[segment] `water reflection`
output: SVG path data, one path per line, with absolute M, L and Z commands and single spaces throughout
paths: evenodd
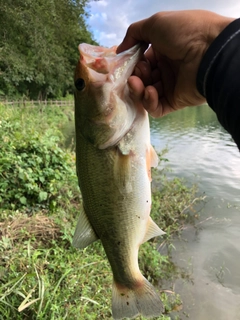
M 183 314 L 187 313 L 190 319 L 199 320 L 213 320 L 240 319 L 240 208 L 240 194 L 239 190 L 240 176 L 240 154 L 235 144 L 228 133 L 220 126 L 213 111 L 207 105 L 195 108 L 189 108 L 169 115 L 164 118 L 151 121 L 152 142 L 155 147 L 159 151 L 167 145 L 169 150 L 167 155 L 172 171 L 169 175 L 184 177 L 190 183 L 197 182 L 201 192 L 205 192 L 208 197 L 208 201 L 201 213 L 202 224 L 199 230 L 189 225 L 183 233 L 184 241 L 174 243 L 176 250 L 173 256 L 175 263 L 191 271 L 194 284 L 180 278 L 176 283 L 176 291 L 180 293 L 184 304 Z
M 169 150 L 168 155 L 173 171 L 173 175 L 178 175 L 184 177 L 191 182 L 194 178 L 200 183 L 200 188 L 207 192 L 209 195 L 216 196 L 235 201 L 240 201 L 239 192 L 240 170 L 240 157 L 238 149 L 228 133 L 220 126 L 213 111 L 207 106 L 192 108 L 188 108 L 169 115 L 164 118 L 151 121 L 152 139 L 152 143 L 159 151 L 167 145 Z

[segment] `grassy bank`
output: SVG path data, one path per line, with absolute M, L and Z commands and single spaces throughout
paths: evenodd
M 97 242 L 83 250 L 77 250 L 70 246 L 77 219 L 81 201 L 75 173 L 75 158 L 73 144 L 68 136 L 68 149 L 63 133 L 68 131 L 69 124 L 73 119 L 73 107 L 58 107 L 26 108 L 6 107 L 0 104 L 0 151 L 0 315 L 0 319 L 42 319 L 47 320 L 60 319 L 111 319 L 111 296 L 112 274 L 101 244 Z M 139 261 L 142 272 L 156 287 L 164 303 L 166 313 L 157 319 L 164 320 L 178 318 L 177 311 L 181 306 L 181 299 L 174 291 L 171 285 L 182 272 L 171 261 L 170 255 L 161 255 L 156 249 L 166 248 L 171 249 L 171 237 L 177 234 L 191 214 L 191 207 L 196 191 L 194 187 L 188 189 L 180 179 L 168 180 L 164 175 L 164 160 L 160 165 L 161 169 L 154 172 L 159 181 L 153 193 L 152 218 L 167 234 L 161 239 L 155 239 L 142 245 L 139 254 Z M 169 287 L 163 287 L 161 283 L 169 278 Z

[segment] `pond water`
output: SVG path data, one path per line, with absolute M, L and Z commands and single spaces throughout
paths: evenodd
M 152 143 L 158 152 L 167 146 L 169 151 L 166 156 L 169 160 L 171 171 L 168 176 L 176 176 L 185 178 L 189 184 L 198 183 L 199 193 L 206 194 L 206 202 L 200 213 L 200 220 L 195 224 L 199 227 L 187 226 L 183 232 L 183 241 L 176 240 L 174 244 L 177 250 L 173 252 L 173 258 L 177 265 L 187 270 L 190 274 L 192 282 L 180 278 L 176 283 L 175 289 L 181 296 L 183 303 L 182 317 L 187 319 L 186 315 L 192 320 L 240 320 L 240 314 L 240 175 L 240 154 L 235 144 L 228 133 L 220 126 L 213 111 L 207 105 L 193 108 L 187 108 L 169 115 L 161 119 L 151 120 L 151 129 Z

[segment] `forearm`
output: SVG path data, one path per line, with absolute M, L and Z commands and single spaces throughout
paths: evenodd
M 197 86 L 200 93 L 206 98 L 209 105 L 216 113 L 219 121 L 224 128 L 230 133 L 240 149 L 240 19 L 237 19 L 225 28 L 209 47 L 202 60 L 199 69 L 197 77 Z

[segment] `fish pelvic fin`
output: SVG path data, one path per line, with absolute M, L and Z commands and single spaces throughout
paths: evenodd
M 146 242 L 152 238 L 158 236 L 164 235 L 165 233 L 164 231 L 160 229 L 157 225 L 152 219 L 153 218 L 149 217 L 147 229 L 146 233 L 142 242 L 142 243 Z
M 146 151 L 146 167 L 150 183 L 152 181 L 151 172 L 151 168 L 153 167 L 157 167 L 158 165 L 159 159 L 157 154 L 152 145 L 149 145 L 149 146 Z
M 80 212 L 80 216 L 74 233 L 72 245 L 77 248 L 83 249 L 95 241 L 99 239 L 95 232 L 90 223 L 83 207 L 82 207 Z
M 118 320 L 126 318 L 134 318 L 141 315 L 147 318 L 156 317 L 162 314 L 163 310 L 163 306 L 158 294 L 153 286 L 149 283 L 147 279 L 142 276 L 141 285 L 137 283 L 135 288 L 131 289 L 127 288 L 122 285 L 119 285 L 115 282 L 113 282 L 112 301 L 112 314 L 114 320 Z
M 157 154 L 155 150 L 152 145 L 150 145 L 150 149 L 151 163 L 151 167 L 157 167 L 159 162 L 159 159 Z

